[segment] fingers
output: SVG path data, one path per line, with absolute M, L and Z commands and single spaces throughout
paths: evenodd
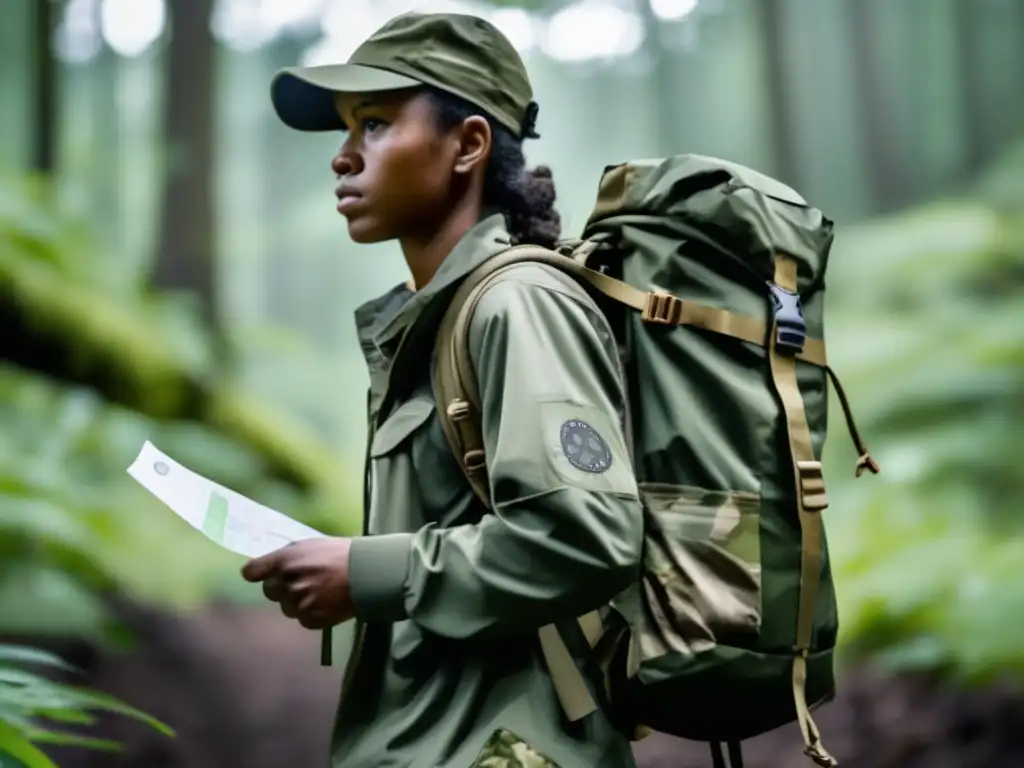
M 293 542 L 257 558 L 252 559 L 243 566 L 241 573 L 243 577 L 250 582 L 262 581 L 273 575 L 285 570 L 291 555 L 296 551 Z
M 318 601 L 316 593 L 304 582 L 290 582 L 278 577 L 271 577 L 263 583 L 263 592 L 268 599 L 279 604 L 280 611 L 287 618 L 297 620 L 300 625 L 307 629 L 316 630 L 333 626 L 335 622 L 317 606 Z
M 274 602 L 288 602 L 298 604 L 309 592 L 308 586 L 305 582 L 300 583 L 288 575 L 273 574 L 265 579 L 262 584 L 262 590 L 266 598 Z
M 296 619 L 299 615 L 297 607 L 294 602 L 287 600 L 280 601 L 280 610 L 285 617 L 292 619 Z
M 285 580 L 277 576 L 270 576 L 263 581 L 262 590 L 266 598 L 274 602 L 281 602 L 288 595 L 288 585 Z
M 300 604 L 306 602 L 307 596 L 304 590 L 298 589 L 294 583 L 290 583 L 280 578 L 271 577 L 264 582 L 263 587 L 264 595 L 270 600 L 278 603 L 281 611 L 287 618 L 296 619 L 300 614 Z
M 279 602 L 280 610 L 285 617 L 297 620 L 300 625 L 307 629 L 322 629 L 333 625 L 333 621 L 324 613 L 315 607 L 317 602 L 315 595 L 309 593 L 305 594 L 287 591 Z
M 278 559 L 276 551 L 258 558 L 252 559 L 243 566 L 241 573 L 244 579 L 250 582 L 258 582 L 266 579 L 273 574 L 278 565 Z
M 281 612 L 288 618 L 298 619 L 316 612 L 314 609 L 318 598 L 307 582 L 297 582 L 281 576 L 272 576 L 263 581 L 262 590 L 267 599 L 279 604 Z

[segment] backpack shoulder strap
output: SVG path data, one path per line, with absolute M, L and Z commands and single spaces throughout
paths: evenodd
M 443 428 L 455 456 L 474 493 L 487 508 L 491 507 L 489 480 L 487 473 L 480 416 L 480 398 L 477 380 L 470 355 L 469 342 L 470 325 L 477 306 L 485 291 L 498 280 L 509 267 L 526 262 L 539 262 L 563 269 L 573 261 L 541 246 L 524 245 L 513 247 L 487 260 L 467 277 L 456 291 L 439 327 L 436 343 L 436 359 L 433 380 L 434 395 Z

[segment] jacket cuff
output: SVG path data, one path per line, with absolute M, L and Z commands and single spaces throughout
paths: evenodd
M 359 537 L 352 540 L 349 555 L 349 581 L 351 597 L 357 618 L 365 622 L 391 623 L 406 619 L 405 588 L 408 576 L 413 534 L 402 533 Z

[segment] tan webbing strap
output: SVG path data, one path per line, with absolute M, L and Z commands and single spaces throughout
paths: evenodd
M 567 270 L 587 282 L 605 296 L 641 312 L 643 321 L 651 323 L 692 326 L 749 342 L 760 346 L 764 344 L 768 329 L 761 319 L 742 315 L 695 302 L 684 300 L 670 294 L 643 291 L 624 282 L 586 267 L 577 261 Z M 797 357 L 820 366 L 827 365 L 823 341 L 818 339 L 807 339 L 804 350 Z
M 570 722 L 575 722 L 597 711 L 597 704 L 583 675 L 572 656 L 563 638 L 554 624 L 549 624 L 539 629 L 539 641 L 554 688 L 564 712 Z
M 439 327 L 436 343 L 436 365 L 433 388 L 442 426 L 459 464 L 475 495 L 486 508 L 491 509 L 490 489 L 480 421 L 478 386 L 469 353 L 468 332 L 473 313 L 484 289 L 498 270 L 491 268 L 495 259 L 491 259 L 465 279 L 455 293 Z
M 699 303 L 682 299 L 670 294 L 644 291 L 585 266 L 585 261 L 596 249 L 596 245 L 585 242 L 572 254 L 572 258 L 535 246 L 516 246 L 490 259 L 465 281 L 452 302 L 454 307 L 467 300 L 471 291 L 495 272 L 515 263 L 530 261 L 544 263 L 569 273 L 588 284 L 605 296 L 640 312 L 644 321 L 653 324 L 686 325 L 721 334 L 763 346 L 769 330 L 761 318 L 742 315 Z M 802 352 L 796 356 L 800 359 L 824 368 L 827 364 L 823 339 L 807 338 Z M 448 320 L 447 332 L 454 332 L 455 316 Z M 446 330 L 443 322 L 441 333 Z
M 643 320 L 647 322 L 688 325 L 753 343 L 760 346 L 764 344 L 768 329 L 762 320 L 697 303 L 683 300 L 669 294 L 647 293 L 645 306 L 641 308 Z M 803 351 L 797 354 L 797 358 L 822 367 L 827 365 L 824 340 L 806 337 Z
M 821 514 L 828 504 L 820 463 L 815 458 L 802 395 L 798 386 L 795 358 L 778 352 L 774 326 L 769 338 L 772 379 L 784 409 L 792 461 L 798 513 L 801 530 L 801 571 L 795 654 L 792 677 L 792 685 L 797 718 L 805 744 L 805 754 L 821 767 L 830 768 L 838 764 L 823 748 L 818 730 L 807 705 L 805 692 L 807 659 L 812 637 L 814 611 L 817 600 L 822 559 L 822 525 Z M 774 282 L 781 288 L 793 292 L 797 289 L 796 261 L 784 254 L 776 254 Z
M 588 613 L 578 618 L 579 625 L 585 639 L 590 648 L 594 648 L 602 637 L 605 628 L 604 623 L 599 612 L 595 610 Z

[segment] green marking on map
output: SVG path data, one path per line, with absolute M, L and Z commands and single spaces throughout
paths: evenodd
M 228 514 L 228 500 L 217 492 L 213 491 L 210 497 L 203 521 L 202 532 L 216 543 L 223 545 L 226 531 L 226 525 Z

